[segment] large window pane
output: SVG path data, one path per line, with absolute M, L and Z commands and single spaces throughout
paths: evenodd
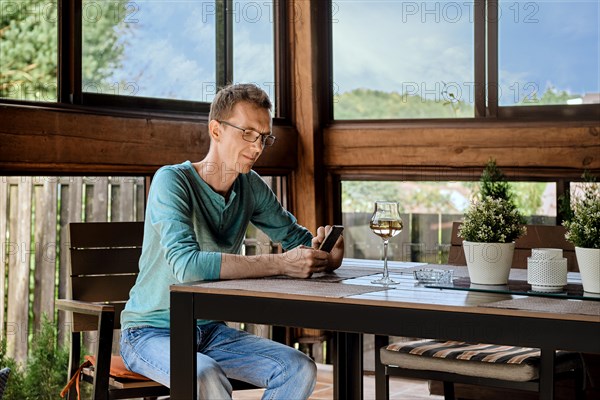
M 452 118 L 461 117 L 473 117 L 474 90 L 474 6 L 472 1 L 461 2 L 441 1 L 435 2 L 391 1 L 336 1 L 332 3 L 334 119 Z
M 597 0 L 577 1 L 512 1 L 500 1 L 499 32 L 499 77 L 500 83 L 499 104 L 504 106 L 519 105 L 577 104 L 600 103 L 600 33 L 599 29 L 600 4 Z
M 401 261 L 415 261 L 433 263 L 446 263 L 451 237 L 452 222 L 461 220 L 471 201 L 479 189 L 476 182 L 376 181 L 342 181 L 342 221 L 345 227 L 345 256 L 353 258 L 380 259 L 382 248 L 381 239 L 373 234 L 368 226 L 375 201 L 380 200 L 398 201 L 405 228 L 398 236 L 390 240 L 388 251 L 389 259 Z M 556 184 L 545 182 L 510 182 L 518 208 L 526 216 L 528 224 L 556 224 L 557 207 L 556 202 Z
M 201 101 L 210 102 L 215 93 L 215 21 L 216 7 L 214 2 L 196 1 L 141 1 L 129 2 L 121 0 L 117 2 L 106 2 L 84 1 L 83 8 L 83 92 Z
M 238 83 L 253 82 L 266 91 L 274 104 L 276 99 L 274 68 L 274 5 L 272 1 L 263 1 L 259 2 L 247 0 L 234 1 L 233 16 L 233 23 L 234 82 Z
M 0 1 L 0 98 L 34 101 L 53 102 L 57 101 L 57 0 L 20 0 L 18 1 Z
M 210 102 L 216 93 L 216 30 L 217 4 L 212 1 L 142 1 L 130 2 L 122 0 L 118 2 L 104 2 L 86 1 L 83 5 L 83 92 Z M 233 2 L 233 8 L 228 11 L 233 23 L 234 82 L 254 82 L 266 90 L 274 98 L 274 6 L 272 2 L 256 2 L 244 0 Z

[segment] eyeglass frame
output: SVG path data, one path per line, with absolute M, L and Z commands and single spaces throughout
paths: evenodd
M 215 120 L 221 124 L 226 125 L 239 130 L 242 132 L 242 139 L 247 142 L 251 143 L 255 143 L 260 137 L 261 141 L 261 145 L 264 147 L 268 147 L 273 145 L 276 141 L 276 137 L 269 132 L 264 134 L 252 129 L 245 129 L 235 125 L 223 120 Z M 253 140 L 249 140 L 245 137 L 248 135 L 246 132 L 254 132 L 258 134 Z M 270 138 L 271 140 L 270 144 L 267 144 L 267 142 Z

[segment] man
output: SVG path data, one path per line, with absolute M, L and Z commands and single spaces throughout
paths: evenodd
M 252 168 L 266 146 L 273 144 L 275 138 L 271 134 L 271 103 L 266 93 L 255 85 L 241 84 L 226 87 L 217 94 L 211 106 L 208 128 L 211 142 L 208 154 L 202 161 L 162 167 L 155 175 L 149 193 L 139 274 L 122 315 L 121 355 L 129 369 L 168 386 L 170 381 L 169 285 L 196 280 L 231 279 L 284 275 L 306 279 L 316 272 L 331 271 L 340 267 L 343 255 L 343 239 L 339 240 L 330 254 L 317 249 L 330 227 L 319 227 L 315 238 L 289 213 L 283 209 L 273 193 Z M 245 381 L 266 388 L 264 399 L 306 399 L 315 386 L 316 369 L 312 360 L 293 348 L 230 328 L 220 321 L 199 321 L 197 330 L 198 340 L 197 365 L 198 397 L 202 399 L 230 399 L 232 389 L 227 377 Z M 250 221 L 289 251 L 283 254 L 248 256 L 239 255 L 246 228 Z

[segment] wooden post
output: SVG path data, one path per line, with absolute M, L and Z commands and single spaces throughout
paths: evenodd
M 319 225 L 323 223 L 324 213 L 320 183 L 324 178 L 326 172 L 321 169 L 322 161 L 320 155 L 322 151 L 319 129 L 319 97 L 317 91 L 319 86 L 317 61 L 314 53 L 317 33 L 317 25 L 315 9 L 319 3 L 306 0 L 295 0 L 290 3 L 290 19 L 291 23 L 290 46 L 293 60 L 303 60 L 292 64 L 292 120 L 299 134 L 298 161 L 298 166 L 292 175 L 294 191 L 294 199 L 292 206 L 298 221 L 314 233 Z
M 23 177 L 17 187 L 11 187 L 10 207 L 11 211 L 10 215 L 17 216 L 11 220 L 10 232 L 16 235 L 10 241 L 9 274 L 7 318 L 7 354 L 18 362 L 24 362 L 27 358 L 29 319 L 29 285 L 31 242 L 31 217 L 29 205 L 32 197 L 32 186 L 29 179 Z
M 41 329 L 42 315 L 46 314 L 49 321 L 54 321 L 55 277 L 56 271 L 55 262 L 57 254 L 57 235 L 56 231 L 57 217 L 57 179 L 48 177 L 42 177 L 42 183 L 34 185 L 35 197 L 35 265 L 34 308 L 34 326 L 36 331 Z
M 0 184 L 0 246 L 2 246 L 0 249 L 0 288 L 5 288 L 6 266 L 6 261 L 8 257 L 8 237 L 6 236 L 7 228 L 7 223 L 9 215 L 8 212 L 8 205 L 9 185 L 7 177 L 1 177 Z M 0 330 L 2 337 L 4 337 L 5 317 L 5 293 L 2 289 L 0 297 Z

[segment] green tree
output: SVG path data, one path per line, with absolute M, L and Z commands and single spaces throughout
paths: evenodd
M 452 201 L 450 191 L 446 182 L 417 182 L 377 181 L 345 181 L 342 186 L 342 206 L 344 212 L 373 212 L 374 201 L 381 200 L 399 201 L 401 211 L 423 213 L 456 213 L 461 212 Z
M 525 215 L 531 216 L 532 215 L 538 214 L 539 210 L 542 205 L 542 197 L 545 190 L 549 183 L 541 182 L 516 182 L 511 183 L 515 197 L 514 199 L 518 209 Z
M 0 97 L 22 100 L 47 101 L 51 102 L 57 100 L 58 27 L 57 0 L 22 0 L 11 2 L 2 2 L 0 16 Z M 124 19 L 126 1 L 121 0 L 113 2 L 83 2 L 83 23 L 84 37 L 82 63 L 84 80 L 91 78 L 100 81 L 110 76 L 113 70 L 118 67 L 124 50 L 124 43 L 118 39 L 130 28 Z
M 486 165 L 480 179 L 480 193 L 482 198 L 489 197 L 496 199 L 504 199 L 513 202 L 513 193 L 510 185 L 507 181 L 505 176 L 501 170 L 497 165 L 494 159 L 490 159 Z
M 567 104 L 567 101 L 573 99 L 581 97 L 580 95 L 576 94 L 571 94 L 564 90 L 559 90 L 552 86 L 549 86 L 539 99 L 537 93 L 534 93 L 531 98 L 524 98 L 521 102 L 522 105 L 562 105 Z
M 342 186 L 342 208 L 348 212 L 373 212 L 374 202 L 378 200 L 383 200 L 398 201 L 398 190 L 396 182 L 370 181 L 346 181 Z
M 120 68 L 126 42 L 127 33 L 131 31 L 132 24 L 128 23 L 127 6 L 128 1 L 123 0 L 108 2 L 101 2 L 86 0 L 83 4 L 83 20 L 82 75 L 84 90 L 87 85 L 100 85 L 111 76 L 114 70 Z

